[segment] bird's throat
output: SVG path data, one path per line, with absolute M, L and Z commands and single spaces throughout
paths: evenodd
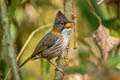
M 63 44 L 63 48 L 66 48 L 69 42 L 70 38 L 70 36 L 71 28 L 67 28 L 62 31 L 62 35 L 64 39 Z

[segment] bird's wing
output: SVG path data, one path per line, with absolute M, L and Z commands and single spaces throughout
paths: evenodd
M 43 51 L 49 48 L 54 45 L 58 38 L 59 38 L 58 35 L 54 34 L 53 32 L 49 32 L 49 33 L 45 35 L 42 39 L 41 41 L 40 39 L 40 41 L 35 49 L 34 53 L 32 55 L 33 57 L 37 55 Z

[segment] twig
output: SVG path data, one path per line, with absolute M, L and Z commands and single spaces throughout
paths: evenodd
M 73 10 L 72 4 L 72 0 L 64 0 L 64 13 L 67 18 L 71 21 L 72 21 L 72 13 L 73 15 L 72 8 Z M 66 67 L 66 63 L 65 60 L 61 57 L 67 57 L 68 52 L 67 54 L 67 52 L 64 52 L 62 53 L 60 58 L 58 58 L 57 66 L 63 70 L 64 72 Z M 54 80 L 63 80 L 64 76 L 65 75 L 61 72 L 57 70 L 56 69 Z
M 75 7 L 73 6 L 72 6 L 73 16 L 72 14 L 73 27 L 74 32 L 73 33 L 73 40 L 74 38 L 73 45 L 73 49 L 77 49 L 76 42 L 76 38 L 77 40 L 76 36 L 77 32 L 77 17 L 74 13 L 76 12 L 74 11 Z M 72 5 L 76 3 L 75 2 L 75 0 L 74 2 L 73 0 Z
M 74 44 L 73 49 L 74 49 L 78 48 L 76 46 L 76 36 L 77 24 L 77 18 L 74 14 L 73 16 L 74 26 L 73 24 L 74 28 Z
M 100 0 L 97 4 L 99 5 L 100 4 L 105 0 Z
M 16 59 L 16 63 L 18 61 L 22 54 L 25 49 L 30 41 L 34 35 L 42 29 L 49 27 L 51 24 L 47 24 L 49 25 L 45 25 L 38 28 L 32 32 L 26 41 L 24 45 L 18 54 L 18 55 Z M 11 68 L 10 68 L 7 73 L 7 75 L 6 75 L 4 80 L 6 80 L 7 79 L 10 72 L 11 72 Z
M 4 51 L 5 49 L 4 53 L 5 52 L 7 56 L 8 54 L 9 65 L 11 68 L 14 79 L 15 80 L 20 80 L 20 79 L 17 68 L 17 64 L 15 60 L 15 54 L 14 47 L 11 37 L 10 33 L 10 29 L 8 17 L 7 14 L 8 16 L 7 11 L 7 9 L 5 4 L 5 0 L 0 0 L 0 12 L 1 16 L 0 14 L 1 18 L 3 33 L 3 38 L 4 42 L 3 40 L 4 43 L 3 44 L 5 45 L 4 49 L 5 47 Z
M 88 0 L 88 4 L 91 8 L 92 9 L 91 12 L 92 12 L 95 17 L 96 15 L 97 20 L 98 18 L 99 24 L 102 24 L 102 21 L 100 17 L 96 14 L 95 10 L 90 1 L 91 0 Z

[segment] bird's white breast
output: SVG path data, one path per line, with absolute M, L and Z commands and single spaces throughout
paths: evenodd
M 63 29 L 62 33 L 63 39 L 64 37 L 63 44 L 63 45 L 64 50 L 67 46 L 69 42 L 70 38 L 70 34 L 71 28 L 65 28 L 67 29 Z

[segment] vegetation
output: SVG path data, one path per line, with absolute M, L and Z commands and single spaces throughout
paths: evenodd
M 61 78 L 60 80 L 74 80 L 120 80 L 120 44 L 120 1 L 118 0 L 0 0 L 0 80 L 54 80 L 55 76 L 58 76 Z M 62 10 L 68 18 L 74 22 L 73 25 L 73 29 L 71 33 L 71 38 L 68 50 L 67 51 L 68 54 L 64 54 L 69 56 L 67 56 L 69 60 L 67 65 L 65 64 L 63 65 L 65 70 L 65 74 L 60 77 L 61 73 L 57 72 L 59 73 L 55 72 L 55 67 L 53 66 L 45 59 L 32 60 L 25 64 L 22 69 L 18 71 L 17 64 L 19 65 L 27 58 L 31 55 L 34 50 L 34 49 L 42 37 L 48 32 L 52 29 L 54 21 L 55 16 L 58 10 Z M 57 66 L 56 59 L 56 58 L 52 60 Z M 58 67 L 61 62 L 59 60 Z

